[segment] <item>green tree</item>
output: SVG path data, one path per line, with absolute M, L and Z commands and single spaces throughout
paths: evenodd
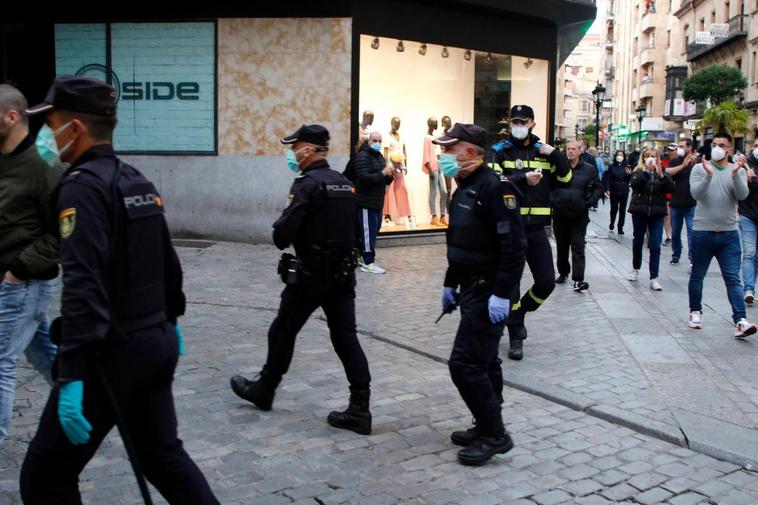
M 595 146 L 595 123 L 590 123 L 585 126 L 583 130 L 584 134 L 583 136 L 585 141 L 588 146 Z
M 716 132 L 727 131 L 733 135 L 740 133 L 749 133 L 748 123 L 749 115 L 747 109 L 739 108 L 735 102 L 727 100 L 722 102 L 718 105 L 710 108 L 706 110 L 701 121 L 696 125 L 699 130 L 708 127 L 714 128 Z
M 714 106 L 732 98 L 749 85 L 739 69 L 723 65 L 712 65 L 696 72 L 685 80 L 683 91 L 684 99 L 699 101 L 710 100 L 710 105 Z

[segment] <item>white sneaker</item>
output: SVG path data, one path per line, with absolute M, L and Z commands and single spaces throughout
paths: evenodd
M 371 263 L 371 264 L 361 266 L 360 271 L 375 274 L 382 274 L 386 273 L 386 270 L 380 267 L 375 263 Z
M 362 255 L 358 254 L 357 266 L 361 267 L 365 266 L 365 263 L 363 258 Z
M 735 329 L 734 337 L 739 339 L 743 339 L 750 335 L 754 334 L 758 331 L 758 327 L 754 324 L 750 323 L 744 318 L 737 322 Z
M 753 292 L 748 290 L 745 294 L 744 296 L 744 300 L 746 304 L 752 306 L 754 302 L 754 294 Z
M 627 280 L 634 282 L 638 281 L 639 275 L 639 270 L 635 269 L 633 269 L 629 274 L 627 278 L 629 279 Z
M 658 281 L 656 280 L 658 279 L 652 279 L 650 283 L 650 289 L 656 291 L 662 291 L 662 287 Z
M 688 324 L 690 328 L 697 329 L 702 329 L 702 313 L 699 311 L 691 311 L 689 316 L 689 320 Z

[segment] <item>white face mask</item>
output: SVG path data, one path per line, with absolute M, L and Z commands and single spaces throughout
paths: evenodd
M 755 159 L 758 159 L 758 147 L 757 147 L 752 150 L 752 154 Z
M 619 155 L 617 157 L 616 155 L 615 161 L 619 163 L 623 162 L 624 158 L 623 156 Z
M 653 157 L 649 157 L 645 159 L 645 165 L 648 167 L 653 167 L 656 163 L 656 159 Z
M 72 139 L 62 147 L 58 149 L 58 156 L 62 159 L 65 152 L 70 148 L 74 141 L 74 139 Z M 56 139 L 58 135 L 67 129 L 73 123 L 70 121 L 60 127 L 53 132 L 53 139 Z M 55 142 L 56 146 L 57 148 L 57 142 Z
M 725 150 L 718 146 L 714 146 L 711 150 L 711 158 L 715 161 L 719 161 L 723 160 L 726 156 L 726 154 Z
M 677 148 L 677 156 L 680 157 L 684 157 L 685 155 L 685 151 L 684 149 L 680 147 L 681 148 Z
M 511 128 L 511 133 L 513 137 L 519 140 L 523 140 L 528 136 L 529 130 L 528 126 L 520 125 L 513 125 Z

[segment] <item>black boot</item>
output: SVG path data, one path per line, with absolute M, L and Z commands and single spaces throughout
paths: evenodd
M 456 431 L 451 434 L 451 439 L 452 443 L 456 445 L 465 447 L 469 445 L 479 436 L 479 431 L 474 420 L 474 425 L 470 428 L 466 430 Z
M 519 360 L 523 359 L 523 341 L 527 336 L 527 331 L 524 325 L 516 325 L 508 326 L 509 334 L 509 341 L 510 345 L 508 353 L 509 359 L 515 360 Z
M 344 411 L 333 411 L 328 415 L 327 422 L 333 427 L 350 430 L 359 434 L 370 435 L 372 426 L 372 417 L 369 408 L 369 402 L 370 392 L 369 388 L 360 390 L 350 387 L 350 399 L 348 408 Z
M 514 445 L 510 436 L 506 432 L 503 437 L 478 436 L 465 448 L 458 452 L 458 459 L 460 463 L 464 465 L 477 466 L 483 465 L 496 454 L 504 454 L 511 450 Z
M 252 403 L 261 410 L 267 411 L 271 410 L 276 388 L 278 385 L 279 381 L 262 375 L 256 380 L 250 381 L 239 375 L 234 375 L 230 381 L 232 390 L 239 397 Z

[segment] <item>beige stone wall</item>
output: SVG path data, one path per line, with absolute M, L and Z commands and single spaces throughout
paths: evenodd
M 352 24 L 350 18 L 302 19 L 219 19 L 218 24 L 218 95 L 219 155 L 258 156 L 281 154 L 284 149 L 278 140 L 305 123 L 319 123 L 330 129 L 332 155 L 347 155 L 349 151 L 351 83 L 351 48 Z

